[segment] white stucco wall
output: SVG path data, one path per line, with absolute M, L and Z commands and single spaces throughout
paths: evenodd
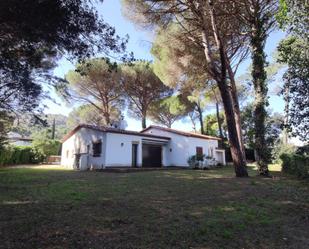
M 79 151 L 82 155 L 84 152 L 87 156 L 86 161 L 89 169 L 91 167 L 98 169 L 109 167 L 127 167 L 132 165 L 132 143 L 138 144 L 137 161 L 137 166 L 142 166 L 142 145 L 145 140 L 155 140 L 161 142 L 165 142 L 165 145 L 162 145 L 162 162 L 163 166 L 179 166 L 188 167 L 187 161 L 189 157 L 196 154 L 196 147 L 203 147 L 203 153 L 207 156 L 211 156 L 210 152 L 212 149 L 213 153 L 212 156 L 218 160 L 222 160 L 222 154 L 219 155 L 215 150 L 218 146 L 218 141 L 185 136 L 154 128 L 149 129 L 145 133 L 172 138 L 168 141 L 163 139 L 149 137 L 141 135 L 122 134 L 98 131 L 87 128 L 81 128 L 62 144 L 61 164 L 69 168 L 73 168 L 74 164 L 75 154 Z M 101 155 L 95 158 L 92 154 L 92 143 L 97 141 L 101 139 L 102 145 Z M 87 154 L 87 145 L 89 145 L 89 154 Z
M 215 150 L 218 146 L 218 140 L 211 140 L 192 137 L 188 137 L 159 129 L 153 128 L 148 129 L 145 133 L 162 136 L 166 136 L 172 138 L 168 145 L 166 149 L 166 166 L 180 166 L 189 167 L 187 161 L 189 157 L 196 154 L 196 147 L 203 147 L 203 152 L 206 156 L 210 155 L 210 149 L 213 149 L 213 155 L 215 158 Z
M 79 149 L 80 153 L 87 153 L 87 145 L 90 145 L 90 152 L 87 159 L 88 168 L 92 167 L 96 169 L 99 169 L 107 167 L 127 167 L 132 165 L 132 144 L 138 144 L 137 159 L 137 166 L 142 166 L 142 149 L 143 139 L 154 140 L 161 142 L 167 141 L 162 139 L 147 137 L 137 135 L 113 133 L 98 131 L 86 128 L 82 128 L 64 142 L 62 146 L 61 161 L 61 165 L 72 169 L 74 165 L 74 155 Z M 99 140 L 102 140 L 102 151 L 100 157 L 92 157 L 92 143 Z M 162 162 L 163 166 L 167 165 L 167 162 L 165 158 L 166 150 L 167 145 L 162 145 Z M 67 151 L 69 152 L 67 158 Z
M 115 166 L 119 167 L 126 166 L 131 166 L 132 162 L 132 143 L 138 143 L 137 164 L 140 166 L 142 162 L 141 155 L 141 138 L 142 137 L 123 134 L 111 133 L 107 133 L 107 138 L 106 143 L 107 141 L 106 153 L 107 155 L 105 165 L 108 166 Z
M 106 138 L 106 134 L 102 132 L 90 129 L 82 128 L 79 130 L 69 138 L 62 144 L 61 165 L 69 168 L 73 168 L 74 160 L 74 155 L 78 150 L 82 153 L 87 153 L 87 145 L 89 145 L 90 151 L 87 161 L 88 161 L 88 166 L 98 169 L 103 167 L 105 161 L 105 157 L 104 148 Z M 97 142 L 95 141 L 102 140 L 102 152 L 100 157 L 92 157 L 92 142 Z M 69 153 L 67 158 L 67 152 Z
M 124 134 L 114 133 L 106 133 L 106 145 L 107 143 L 106 152 L 106 158 L 105 165 L 115 167 L 115 166 L 120 167 L 125 166 L 123 167 L 132 166 L 132 144 L 138 144 L 137 153 L 137 166 L 142 167 L 142 149 L 143 139 L 152 140 L 159 142 L 166 142 L 166 140 L 157 138 L 145 137 L 141 135 L 137 136 L 137 135 Z M 163 166 L 168 165 L 165 159 L 166 149 L 167 145 L 162 145 L 162 162 Z

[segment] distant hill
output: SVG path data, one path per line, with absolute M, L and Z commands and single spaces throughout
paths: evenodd
M 27 137 L 32 137 L 36 134 L 45 130 L 52 130 L 53 122 L 55 119 L 55 138 L 57 139 L 61 139 L 68 131 L 66 123 L 67 123 L 67 116 L 66 116 L 59 114 L 47 114 L 39 117 L 39 119 L 36 118 L 30 115 L 25 115 L 16 119 L 15 120 L 11 130 L 12 132 L 16 132 L 22 136 Z

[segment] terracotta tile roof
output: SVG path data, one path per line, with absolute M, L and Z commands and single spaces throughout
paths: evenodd
M 78 131 L 79 129 L 84 128 L 100 131 L 104 132 L 121 134 L 132 135 L 145 137 L 156 138 L 161 139 L 170 140 L 170 137 L 160 136 L 149 134 L 144 134 L 140 132 L 125 130 L 115 128 L 107 127 L 93 126 L 95 125 L 80 124 L 62 138 L 62 142 L 64 142 Z
M 212 140 L 221 140 L 221 138 L 212 136 L 199 134 L 191 132 L 186 132 L 173 129 L 169 128 L 163 127 L 152 125 L 142 130 L 141 133 L 145 133 L 143 132 L 147 131 L 152 128 L 157 129 L 168 132 L 189 137 L 193 137 L 205 139 Z

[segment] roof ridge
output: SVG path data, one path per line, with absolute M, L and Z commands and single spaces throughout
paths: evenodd
M 166 127 L 163 127 L 155 125 L 151 125 L 141 131 L 141 133 L 150 129 L 151 128 L 156 128 L 158 129 L 172 132 L 187 136 L 191 136 L 195 137 L 204 138 L 212 139 L 221 140 L 221 138 L 213 136 L 201 134 L 191 132 L 183 131 Z

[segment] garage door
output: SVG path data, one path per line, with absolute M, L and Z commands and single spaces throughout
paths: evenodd
M 162 165 L 162 146 L 158 145 L 143 144 L 142 149 L 143 163 L 143 167 L 161 167 Z

